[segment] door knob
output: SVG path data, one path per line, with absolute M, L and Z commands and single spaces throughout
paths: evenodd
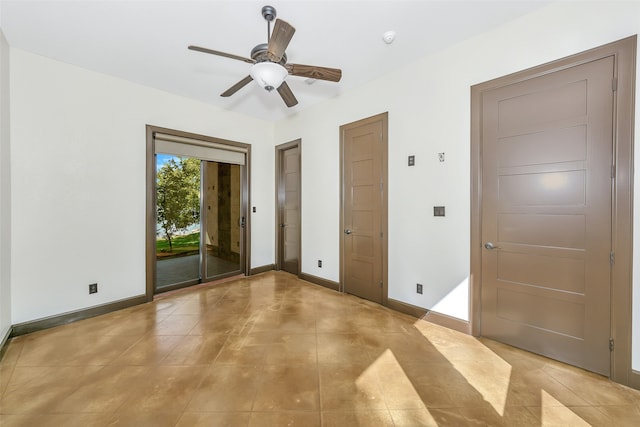
M 286 225 L 283 223 L 281 223 L 280 226 L 282 228 L 284 228 Z
M 484 247 L 489 250 L 498 249 L 499 249 L 499 247 L 494 245 L 492 242 L 488 242 L 484 244 Z
M 352 232 L 352 230 L 350 229 L 345 229 L 344 232 L 346 234 L 351 234 Z

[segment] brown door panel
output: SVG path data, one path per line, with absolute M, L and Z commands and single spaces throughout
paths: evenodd
M 374 121 L 368 120 L 343 127 L 342 138 L 342 175 L 343 190 L 342 221 L 344 228 L 342 236 L 342 272 L 343 288 L 347 292 L 378 303 L 383 303 L 383 245 L 384 189 L 383 182 L 385 153 L 383 149 L 383 118 Z
M 293 274 L 299 274 L 300 249 L 300 154 L 299 144 L 291 147 L 279 150 L 278 154 L 280 158 L 278 166 L 278 215 L 279 223 L 277 228 L 278 240 L 278 260 L 279 268 Z
M 481 330 L 483 335 L 603 374 L 609 374 L 610 358 L 608 344 L 610 332 L 610 269 L 612 190 L 611 173 L 613 142 L 613 58 L 609 57 L 485 92 L 483 96 L 482 159 L 482 241 L 493 244 L 484 247 L 482 255 L 482 303 Z

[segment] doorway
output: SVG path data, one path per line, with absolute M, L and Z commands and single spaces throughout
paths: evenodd
M 240 165 L 202 160 L 194 157 L 181 157 L 164 153 L 156 153 L 156 210 L 157 226 L 156 249 L 156 292 L 161 292 L 241 273 L 241 235 L 243 231 L 241 222 L 240 203 L 241 192 Z
M 545 65 L 472 87 L 472 233 L 471 270 L 473 333 L 491 338 L 611 377 L 619 382 L 628 383 L 630 372 L 630 308 L 623 308 L 630 298 L 631 204 L 630 177 L 632 144 L 630 130 L 632 103 L 630 99 L 635 41 L 634 37 Z M 629 91 L 623 94 L 621 84 Z
M 298 276 L 300 272 L 301 250 L 301 166 L 301 140 L 296 140 L 276 147 L 276 218 L 276 269 L 285 271 Z
M 340 283 L 343 291 L 383 305 L 387 304 L 387 160 L 388 134 L 388 112 L 341 126 L 340 131 L 341 208 L 340 223 Z
M 151 300 L 154 294 L 246 273 L 249 265 L 249 220 L 247 216 L 248 196 L 248 166 L 250 158 L 250 145 L 151 126 L 147 126 L 147 298 Z

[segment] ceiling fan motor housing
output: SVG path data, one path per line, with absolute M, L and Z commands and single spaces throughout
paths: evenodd
M 257 62 L 274 62 L 269 59 L 267 53 L 268 55 L 268 43 L 262 43 L 255 46 L 251 51 L 250 57 Z M 282 55 L 282 59 L 276 63 L 284 66 L 287 60 L 286 53 Z

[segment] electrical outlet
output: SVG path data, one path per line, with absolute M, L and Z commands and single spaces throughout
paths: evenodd
M 408 157 L 408 166 L 415 166 L 415 155 L 411 155 L 409 156 Z
M 423 294 L 423 285 L 418 283 L 416 286 L 416 292 L 419 294 Z
M 318 260 L 318 267 L 321 268 L 322 268 L 322 260 Z
M 92 283 L 94 284 L 89 284 L 89 294 L 97 293 L 98 291 L 98 284 L 96 283 Z

